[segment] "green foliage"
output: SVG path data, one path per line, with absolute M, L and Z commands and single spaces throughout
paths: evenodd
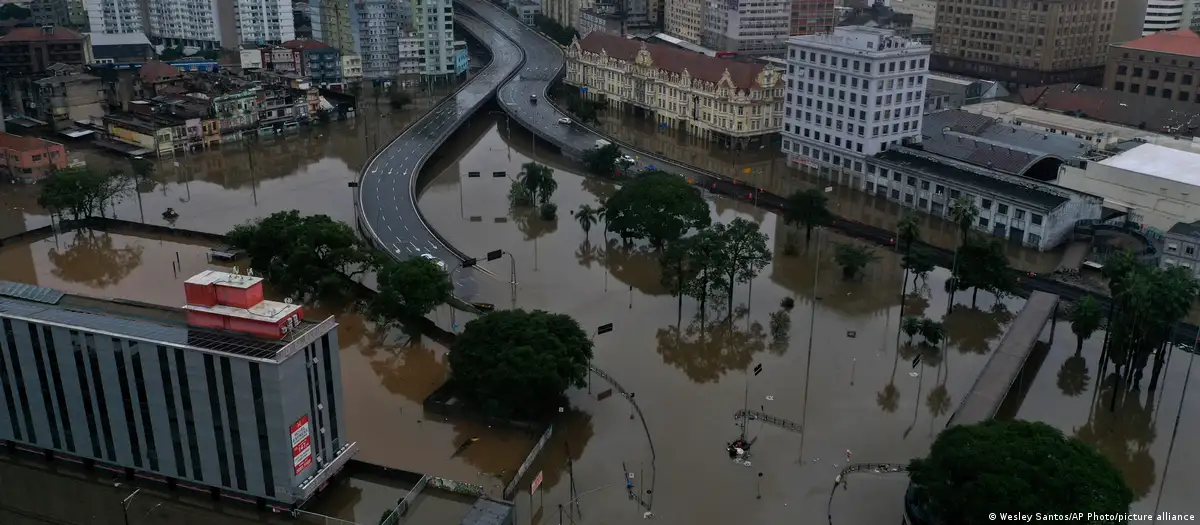
M 921 332 L 922 324 L 921 318 L 914 316 L 907 316 L 902 319 L 901 326 L 902 331 L 908 336 L 910 345 L 915 337 Z
M 786 224 L 798 224 L 806 229 L 806 242 L 811 242 L 812 230 L 816 227 L 826 226 L 832 223 L 833 215 L 828 208 L 827 199 L 823 191 L 815 188 L 794 193 L 790 196 L 785 204 L 783 217 Z
M 557 205 L 553 203 L 547 202 L 541 204 L 539 207 L 539 215 L 542 220 L 547 221 L 554 221 L 557 217 Z
M 711 228 L 720 244 L 716 259 L 713 263 L 723 275 L 722 283 L 726 286 L 728 311 L 733 311 L 733 296 L 734 286 L 738 283 L 745 283 L 754 279 L 771 261 L 771 253 L 767 246 L 768 236 L 760 231 L 758 224 L 742 218 L 736 218 L 728 226 L 718 223 Z
M 536 202 L 543 205 L 549 202 L 557 187 L 557 183 L 553 176 L 553 169 L 545 165 L 534 162 L 527 162 L 522 165 L 522 171 L 519 181 L 524 187 L 527 193 L 532 196 Z
M 662 283 L 674 296 L 688 296 L 700 301 L 702 311 L 707 304 L 709 294 L 719 290 L 724 291 L 727 286 L 722 269 L 716 262 L 720 259 L 724 243 L 715 229 L 705 228 L 693 236 L 676 240 L 668 245 L 661 258 L 662 268 Z
M 914 243 L 920 239 L 921 230 L 920 225 L 920 218 L 913 212 L 906 212 L 899 221 L 897 228 L 897 234 L 907 253 L 911 252 Z
M 972 300 L 972 309 L 976 304 L 977 294 L 980 289 L 989 291 L 997 295 L 1010 294 L 1015 291 L 1016 283 L 1002 240 L 998 238 L 978 235 L 969 235 L 967 241 L 958 249 L 957 277 L 954 281 L 956 290 L 973 289 Z
M 584 98 L 575 90 L 568 89 L 565 99 L 568 111 L 573 115 L 578 122 L 582 123 L 597 122 L 599 111 L 603 107 L 599 103 Z
M 0 21 L 13 20 L 29 20 L 32 16 L 32 11 L 29 9 L 14 3 L 7 3 L 0 6 Z
M 492 312 L 470 322 L 452 346 L 449 358 L 455 392 L 466 401 L 493 416 L 506 417 L 536 417 L 555 411 L 566 404 L 564 393 L 569 387 L 585 387 L 589 364 L 593 356 L 593 345 L 585 331 L 570 316 L 537 310 L 530 312 L 518 309 Z
M 579 36 L 578 32 L 575 28 L 570 26 L 564 27 L 557 22 L 541 14 L 534 15 L 534 25 L 542 32 L 561 45 L 565 46 L 570 45 L 573 40 Z
M 159 54 L 159 59 L 163 61 L 174 61 L 186 58 L 201 58 L 209 60 L 218 60 L 221 53 L 217 50 L 208 49 L 204 50 L 199 50 L 190 55 L 185 54 L 183 46 L 173 46 L 165 47 L 163 51 Z
M 590 231 L 591 227 L 596 224 L 599 219 L 600 210 L 586 204 L 582 204 L 574 213 L 574 217 L 584 231 L 586 236 Z
M 246 251 L 250 258 L 250 266 L 268 279 L 277 290 L 291 297 L 325 299 L 343 296 L 346 290 L 345 277 L 354 277 L 377 266 L 379 260 L 377 254 L 360 240 L 352 228 L 325 215 L 301 216 L 297 210 L 276 213 L 251 223 L 236 226 L 225 235 L 231 245 Z
M 607 229 L 625 238 L 647 239 L 655 246 L 660 248 L 669 242 L 679 239 L 690 230 L 705 228 L 711 221 L 708 205 L 697 190 L 680 177 L 661 171 L 647 172 L 621 187 L 605 204 Z
M 861 278 L 866 267 L 879 259 L 873 248 L 854 244 L 848 244 L 838 243 L 835 252 L 835 260 L 838 265 L 842 267 L 844 279 L 848 280 Z
M 622 153 L 619 146 L 610 143 L 602 147 L 589 149 L 583 153 L 581 160 L 585 167 L 591 172 L 598 175 L 609 177 L 613 176 L 618 167 L 618 161 L 622 155 Z
M 786 310 L 790 310 L 794 308 L 795 304 L 795 300 L 791 297 L 785 297 L 780 304 L 781 307 Z
M 1115 304 L 1116 314 L 1109 322 L 1110 340 L 1107 354 L 1117 369 L 1135 370 L 1133 386 L 1137 386 L 1150 357 L 1156 353 L 1160 356 L 1156 363 L 1155 378 L 1150 385 L 1153 390 L 1163 361 L 1161 356 L 1171 337 L 1176 324 L 1186 317 L 1200 290 L 1200 286 L 1187 268 L 1175 266 L 1164 269 L 1141 263 L 1129 254 L 1117 254 L 1106 261 L 1105 269 Z
M 534 201 L 534 196 L 525 185 L 518 181 L 512 181 L 508 195 L 508 199 L 511 206 L 520 208 L 532 206 Z
M 926 250 L 918 247 L 913 249 L 902 258 L 902 267 L 918 277 L 918 278 L 927 279 L 929 273 L 935 269 L 935 263 L 932 254 Z
M 385 262 L 378 271 L 377 279 L 379 290 L 369 305 L 369 312 L 375 322 L 390 326 L 396 326 L 427 314 L 449 299 L 453 292 L 453 286 L 447 273 L 434 262 L 421 257 L 413 257 L 399 262 L 391 261 Z
M 937 346 L 945 337 L 946 331 L 942 323 L 928 318 L 924 318 L 920 320 L 919 331 L 926 344 L 930 346 Z
M 979 210 L 972 199 L 965 196 L 954 199 L 950 206 L 950 218 L 958 227 L 964 244 L 968 242 L 968 235 L 974 227 L 979 215 Z
M 113 206 L 119 203 L 131 190 L 128 179 L 118 172 L 102 172 L 86 167 L 75 167 L 57 171 L 42 183 L 38 201 L 40 206 L 54 214 L 61 216 L 68 215 L 73 220 L 79 220 L 98 214 L 102 217 L 106 217 L 105 210 L 106 206 Z
M 1043 423 L 1020 421 L 990 421 L 976 425 L 951 427 L 941 432 L 926 458 L 914 459 L 908 467 L 918 503 L 937 523 L 961 525 L 983 525 L 993 522 L 987 517 L 1001 508 L 1005 512 L 1031 514 L 1051 509 L 1090 509 L 1086 512 L 1120 514 L 1128 512 L 1134 496 L 1119 470 L 1094 448 L 1075 438 L 1067 438 L 1058 430 Z
M 1068 318 L 1072 331 L 1077 337 L 1077 344 L 1076 355 L 1080 355 L 1085 340 L 1091 337 L 1094 332 L 1100 328 L 1105 314 L 1096 300 L 1090 295 L 1086 295 L 1075 304 L 1068 313 Z

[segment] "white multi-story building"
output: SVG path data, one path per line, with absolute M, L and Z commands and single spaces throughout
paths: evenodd
M 356 5 L 346 0 L 309 0 L 308 4 L 309 18 L 313 39 L 326 43 L 336 48 L 344 54 L 349 53 L 357 54 L 359 50 L 358 35 L 356 31 L 357 12 Z
M 224 43 L 236 46 L 235 17 L 234 6 L 213 0 L 188 1 L 184 0 L 151 0 L 146 3 L 149 22 L 149 36 L 158 43 L 170 46 L 180 45 L 211 49 L 219 47 Z M 223 36 L 222 25 L 226 28 Z
M 92 33 L 120 34 L 131 33 L 144 33 L 148 29 L 144 23 L 141 9 L 138 0 L 86 0 L 84 6 L 88 15 L 89 28 Z
M 863 173 L 863 159 L 881 152 L 890 146 L 920 141 L 923 104 L 931 47 L 896 36 L 893 30 L 857 26 L 836 28 L 832 34 L 798 36 L 789 38 L 786 106 L 782 145 L 790 164 L 797 163 L 826 171 L 842 169 Z
M 1192 2 L 1188 0 L 1152 0 L 1147 3 L 1142 28 L 1142 37 L 1162 31 L 1170 31 L 1189 28 L 1190 23 L 1190 15 L 1185 22 L 1184 13 L 1185 7 Z
M 397 64 L 397 75 L 401 77 L 406 77 L 402 80 L 408 80 L 408 77 L 419 77 L 423 72 L 422 54 L 423 46 L 423 40 L 421 36 L 414 31 L 407 31 L 399 39 L 399 56 Z
M 454 23 L 454 10 L 452 0 L 413 0 L 413 20 L 423 43 L 424 61 L 422 74 L 432 80 L 440 77 L 448 80 L 455 74 Z
M 353 4 L 351 12 L 354 19 L 351 23 L 356 30 L 359 52 L 362 59 L 363 79 L 373 81 L 388 81 L 398 74 L 398 65 L 401 30 L 400 18 L 402 11 L 407 7 L 394 0 L 365 0 Z
M 245 43 L 262 44 L 274 44 L 296 39 L 294 24 L 292 0 L 237 0 L 234 4 L 237 32 L 240 40 L 239 44 Z
M 790 19 L 792 0 L 708 0 L 704 15 L 704 31 L 702 35 L 702 45 L 715 50 L 736 52 L 754 55 L 782 55 L 790 33 Z

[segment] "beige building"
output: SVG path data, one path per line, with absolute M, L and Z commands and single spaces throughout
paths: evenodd
M 676 129 L 735 147 L 758 142 L 780 132 L 783 118 L 784 84 L 781 71 L 769 65 L 720 59 L 664 45 L 652 44 L 594 31 L 582 40 L 576 40 L 567 50 L 567 83 L 584 91 L 589 98 L 607 100 L 611 111 L 627 110 L 652 116 L 660 126 Z
M 362 58 L 358 55 L 350 53 L 344 54 L 341 58 L 342 78 L 345 83 L 350 84 L 361 82 L 363 77 Z
M 889 6 L 898 13 L 910 14 L 913 16 L 912 27 L 935 28 L 936 14 L 938 4 L 938 0 L 893 0 Z
M 1112 32 L 1118 2 L 1114 0 L 1011 0 L 1001 4 L 979 0 L 938 0 L 934 39 L 933 70 L 996 80 L 1020 87 L 1068 82 L 1096 83 L 1100 81 Z
M 1200 36 L 1186 28 L 1181 30 L 1157 33 L 1121 44 L 1114 44 L 1109 47 L 1103 86 L 1107 89 L 1138 95 L 1147 99 L 1162 99 L 1183 102 L 1200 103 L 1200 67 Z
M 664 15 L 664 32 L 681 39 L 691 44 L 700 45 L 704 33 L 705 25 L 706 2 L 702 0 L 665 0 Z
M 580 14 L 583 10 L 592 8 L 594 3 L 592 0 L 542 0 L 541 6 L 544 16 L 554 21 L 563 26 L 580 27 Z

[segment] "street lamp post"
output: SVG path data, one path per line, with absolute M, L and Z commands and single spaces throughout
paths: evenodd
M 140 176 L 135 166 L 135 163 L 145 161 L 142 156 L 138 155 L 131 158 L 131 168 L 134 172 L 134 190 L 137 197 L 139 208 L 139 213 L 141 218 L 141 222 L 145 223 L 145 219 L 141 193 L 138 187 L 140 182 Z
M 128 512 L 130 505 L 132 501 L 140 492 L 140 487 L 127 496 L 121 503 L 124 521 L 124 525 L 130 525 L 129 517 Z
M 814 274 L 813 297 L 812 306 L 810 314 L 810 322 L 808 338 L 806 364 L 806 376 L 804 389 L 803 402 L 802 428 L 806 424 L 809 387 L 811 380 L 811 363 L 813 340 L 813 336 L 815 328 L 815 316 L 819 299 L 818 293 L 820 259 L 822 235 L 824 228 L 818 227 L 817 232 L 818 245 L 816 251 L 816 257 L 814 263 Z M 803 463 L 803 446 L 806 433 L 802 433 L 799 457 L 799 461 Z
M 460 263 L 460 265 L 451 270 L 449 275 L 452 285 L 455 285 L 454 277 L 457 271 L 462 269 L 476 266 L 477 262 L 477 258 L 467 258 Z M 457 333 L 456 310 L 452 304 L 450 311 L 451 316 L 452 332 Z

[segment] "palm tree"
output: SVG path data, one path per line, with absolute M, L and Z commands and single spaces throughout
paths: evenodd
M 936 347 L 944 338 L 946 333 L 943 323 L 928 318 L 924 318 L 920 320 L 919 330 L 920 334 L 928 345 Z
M 574 214 L 577 221 L 585 233 L 585 239 L 588 235 L 591 227 L 598 222 L 599 210 L 592 207 L 586 204 L 580 206 L 578 210 Z
M 950 210 L 950 216 L 952 220 L 959 228 L 961 235 L 962 243 L 966 243 L 969 233 L 973 228 L 979 216 L 979 210 L 972 199 L 963 196 L 956 199 L 951 203 Z
M 799 224 L 806 229 L 806 242 L 811 242 L 812 232 L 815 227 L 826 226 L 832 222 L 833 214 L 829 211 L 826 197 L 822 191 L 814 188 L 793 193 L 788 199 L 785 205 L 784 216 L 785 223 L 791 225 Z
M 877 393 L 877 404 L 886 412 L 895 412 L 898 407 L 900 397 L 900 393 L 894 383 L 888 383 L 883 390 Z
M 912 344 L 914 337 L 922 331 L 922 323 L 921 319 L 914 316 L 903 317 L 901 324 L 901 329 L 909 338 L 909 344 Z
M 1080 356 L 1085 341 L 1092 336 L 1102 323 L 1104 314 L 1098 303 L 1091 295 L 1086 295 L 1068 312 L 1068 319 L 1071 325 L 1071 329 L 1077 337 L 1077 345 L 1075 356 Z
M 904 255 L 903 264 L 904 270 L 901 298 L 900 316 L 904 317 L 904 312 L 907 294 L 907 284 L 909 276 L 910 265 L 913 243 L 920 238 L 920 227 L 918 217 L 913 213 L 909 212 L 904 214 L 898 223 L 897 232 L 901 242 L 904 244 Z
M 537 200 L 541 204 L 548 203 L 551 196 L 557 188 L 557 183 L 553 178 L 553 170 L 547 166 L 534 162 L 527 162 L 522 165 L 522 171 L 519 181 L 530 196 Z

